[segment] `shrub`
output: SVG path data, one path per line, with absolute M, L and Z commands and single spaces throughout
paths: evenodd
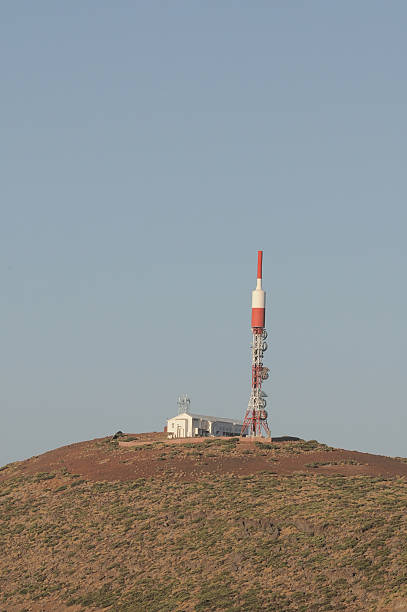
M 41 481 L 48 480 L 55 478 L 55 473 L 39 472 L 34 477 L 34 481 L 37 482 Z

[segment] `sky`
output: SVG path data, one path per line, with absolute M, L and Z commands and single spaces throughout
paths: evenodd
M 407 313 L 406 263 L 407 55 L 406 2 L 242 1 L 92 1 L 80 2 L 5 0 L 0 5 L 0 284 L 0 465 L 26 458 L 59 446 L 123 431 L 162 431 L 167 418 L 177 414 L 177 396 L 188 393 L 193 412 L 243 418 L 250 393 L 250 299 L 255 285 L 257 249 L 263 249 L 269 347 L 264 360 L 272 375 L 265 385 L 272 433 L 294 435 L 344 448 L 407 457 L 406 373 Z

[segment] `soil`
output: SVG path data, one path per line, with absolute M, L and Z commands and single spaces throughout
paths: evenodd
M 264 453 L 261 445 L 245 438 L 239 438 L 233 453 L 214 453 L 214 457 L 207 452 L 190 456 L 185 453 L 186 448 L 197 447 L 208 441 L 208 438 L 197 438 L 168 440 L 163 433 L 150 434 L 128 434 L 118 443 L 111 442 L 109 438 L 102 438 L 68 445 L 14 464 L 12 469 L 3 469 L 0 473 L 0 482 L 17 473 L 28 475 L 40 472 L 57 472 L 61 470 L 81 476 L 92 481 L 128 481 L 140 478 L 156 477 L 175 478 L 192 481 L 205 474 L 232 474 L 242 476 L 266 471 L 278 475 L 287 475 L 299 472 L 310 474 L 339 474 L 345 476 L 396 477 L 407 476 L 407 463 L 389 457 L 341 449 L 319 450 L 308 452 L 280 454 L 276 455 L 265 446 Z M 296 448 L 297 442 L 279 442 L 276 448 L 280 450 Z M 171 448 L 184 450 L 178 456 L 171 456 Z

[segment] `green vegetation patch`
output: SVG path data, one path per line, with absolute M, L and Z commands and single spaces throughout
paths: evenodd
M 34 479 L 34 481 L 38 482 L 46 480 L 50 480 L 54 478 L 55 478 L 56 474 L 54 473 L 43 472 L 39 472 L 33 477 Z
M 310 467 L 314 468 L 326 466 L 334 466 L 357 465 L 364 465 L 359 462 L 355 460 L 351 459 L 344 459 L 342 460 L 317 461 L 305 464 L 306 467 Z
M 255 447 L 259 450 L 270 451 L 274 454 L 283 456 L 301 454 L 313 452 L 331 451 L 335 450 L 334 448 L 314 440 L 304 441 L 306 440 L 297 440 L 299 441 L 281 442 L 273 442 L 269 443 L 260 441 L 255 441 Z

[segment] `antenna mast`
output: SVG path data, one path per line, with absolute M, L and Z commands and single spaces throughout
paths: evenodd
M 262 260 L 263 252 L 258 250 L 257 282 L 256 288 L 252 293 L 252 319 L 251 323 L 253 336 L 252 345 L 252 372 L 251 393 L 242 428 L 241 435 L 246 435 L 254 437 L 259 436 L 263 436 L 263 429 L 266 437 L 271 437 L 270 431 L 267 420 L 268 415 L 265 409 L 267 396 L 262 389 L 262 381 L 269 377 L 269 369 L 263 366 L 263 355 L 267 348 L 267 332 L 265 328 L 265 293 L 262 288 Z

